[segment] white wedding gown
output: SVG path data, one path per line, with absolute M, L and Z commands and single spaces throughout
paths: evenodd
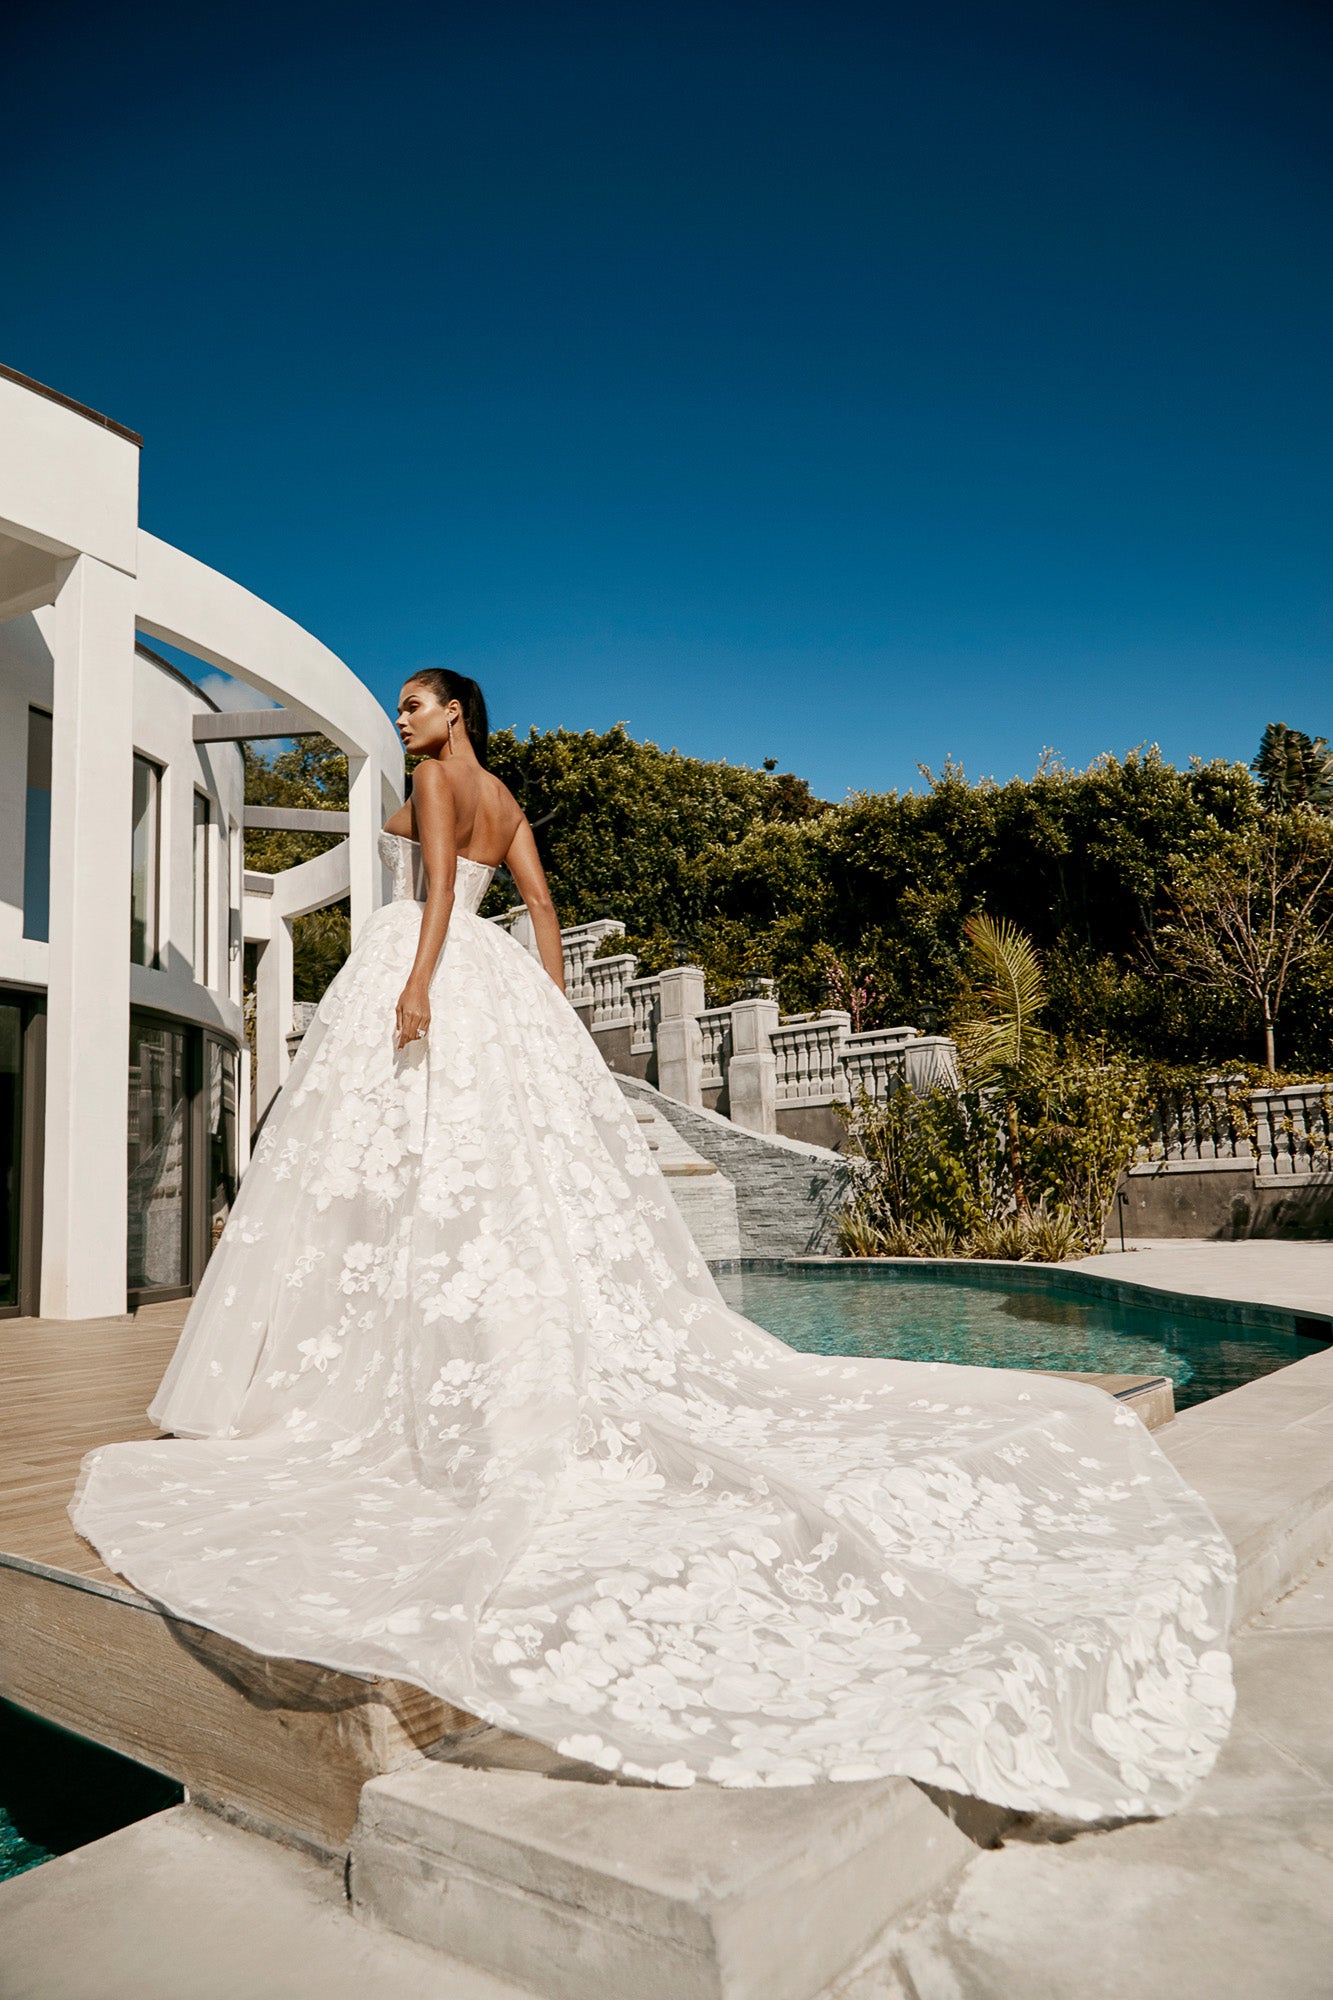
M 1210 1768 L 1228 1726 L 1232 1553 L 1214 1521 L 1134 1417 L 1097 1389 L 1034 1374 L 800 1355 L 726 1308 L 690 1239 L 613 1076 L 537 961 L 477 911 L 491 871 L 460 860 L 455 908 L 432 984 L 429 1039 L 395 1053 L 393 1012 L 416 948 L 422 889 L 416 844 L 384 835 L 396 899 L 372 917 L 319 1008 L 256 1152 L 151 1413 L 172 1439 L 106 1446 L 86 1459 L 71 1514 L 110 1567 L 169 1610 L 264 1653 L 408 1680 L 494 1723 L 606 1768 L 664 1784 L 790 1785 L 900 1773 L 992 1801 L 1082 1820 L 1171 1810 Z

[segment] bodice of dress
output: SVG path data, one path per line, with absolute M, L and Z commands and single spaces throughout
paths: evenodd
M 426 873 L 419 844 L 409 837 L 382 831 L 379 837 L 380 857 L 391 872 L 393 900 L 424 901 L 427 893 Z M 455 890 L 455 903 L 473 914 L 478 910 L 495 872 L 494 868 L 465 857 L 458 857 Z

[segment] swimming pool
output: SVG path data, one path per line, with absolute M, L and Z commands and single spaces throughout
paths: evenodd
M 1161 1293 L 1126 1299 L 1131 1288 L 1083 1274 L 1014 1266 L 911 1263 L 745 1259 L 716 1271 L 726 1302 L 800 1351 L 916 1361 L 1132 1375 L 1166 1375 L 1173 1383 L 1177 1411 L 1209 1399 L 1329 1346 L 1328 1323 L 1303 1321 L 1284 1310 Z
M 0 1699 L 0 1883 L 144 1817 L 181 1802 L 184 1795 L 179 1784 Z

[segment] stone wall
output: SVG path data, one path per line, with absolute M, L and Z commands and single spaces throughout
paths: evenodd
M 1274 1181 L 1258 1176 L 1251 1162 L 1231 1161 L 1144 1164 L 1131 1168 L 1119 1185 L 1125 1195 L 1124 1232 L 1130 1238 L 1192 1238 L 1219 1241 L 1258 1239 L 1326 1239 L 1333 1236 L 1333 1176 L 1324 1175 Z M 1108 1240 L 1115 1241 L 1121 1224 L 1116 1203 L 1106 1224 Z

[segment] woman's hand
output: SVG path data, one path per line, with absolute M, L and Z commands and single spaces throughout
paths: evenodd
M 397 1048 L 401 1050 L 414 1041 L 425 1037 L 431 1019 L 428 987 L 426 982 L 410 978 L 398 1001 L 396 1011 Z

